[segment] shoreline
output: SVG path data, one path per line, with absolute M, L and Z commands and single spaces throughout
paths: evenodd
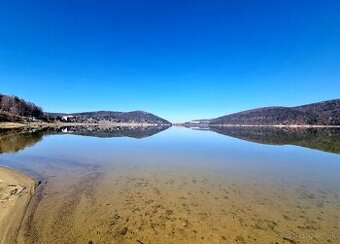
M 30 176 L 20 171 L 6 167 L 7 166 L 0 166 L 0 235 L 0 244 L 11 243 L 16 243 L 24 219 L 28 208 L 37 188 L 38 182 Z
M 340 125 L 292 125 L 294 124 L 290 125 L 251 125 L 233 124 L 212 124 L 211 127 L 267 127 L 286 128 L 324 128 L 340 128 Z
M 194 124 L 190 125 L 180 124 L 173 124 L 173 126 L 186 127 L 190 128 L 195 127 L 207 128 L 214 127 L 264 127 L 283 128 L 340 128 L 340 125 L 258 125 L 238 124 L 218 124 L 204 125 Z
M 139 127 L 160 126 L 171 126 L 171 124 L 163 124 L 141 123 L 43 123 L 39 122 L 27 123 L 5 122 L 0 122 L 0 129 L 7 129 L 28 128 L 33 128 L 37 129 L 48 128 L 52 128 L 68 126 L 90 126 L 109 127 Z
M 140 123 L 43 123 L 39 122 L 27 123 L 5 122 L 0 122 L 0 129 L 8 129 L 31 128 L 35 129 L 54 128 L 70 126 L 89 126 L 108 127 L 106 128 L 113 127 L 139 127 L 162 126 L 187 127 L 189 128 L 194 127 L 208 128 L 211 127 L 261 127 L 284 128 L 340 128 L 340 125 L 298 125 L 294 124 L 290 125 L 261 125 L 239 124 L 213 124 L 209 125 L 205 124 L 204 125 L 196 124 L 180 124 L 176 123 L 172 124 L 162 124 Z

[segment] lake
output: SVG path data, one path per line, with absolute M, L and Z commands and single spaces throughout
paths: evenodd
M 0 164 L 29 173 L 41 182 L 30 206 L 23 227 L 23 240 L 30 243 L 198 243 L 340 243 L 340 129 L 236 128 L 197 128 L 173 127 L 169 128 L 151 127 L 128 128 L 66 127 L 57 129 L 31 130 L 0 130 Z

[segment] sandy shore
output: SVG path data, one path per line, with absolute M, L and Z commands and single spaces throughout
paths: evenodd
M 0 244 L 15 243 L 19 229 L 27 207 L 30 200 L 34 192 L 35 187 L 36 183 L 33 179 L 23 173 L 0 166 Z
M 38 128 L 53 127 L 54 125 L 55 124 L 43 123 L 25 123 L 7 122 L 0 122 L 0 129 L 8 129 L 25 128 Z

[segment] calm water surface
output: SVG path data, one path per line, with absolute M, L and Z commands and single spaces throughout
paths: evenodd
M 210 130 L 196 130 L 172 127 L 166 130 L 161 129 L 105 130 L 68 129 L 37 131 L 33 133 L 19 131 L 4 131 L 0 133 L 0 164 L 29 173 L 43 182 L 37 193 L 26 218 L 21 239 L 28 243 L 340 243 L 340 130 L 331 130 L 243 129 L 217 128 Z

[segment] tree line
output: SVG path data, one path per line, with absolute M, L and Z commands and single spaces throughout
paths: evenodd
M 34 104 L 35 103 L 28 102 L 16 96 L 11 96 L 0 94 L 0 113 L 4 113 L 12 115 L 22 116 L 35 118 L 39 119 L 44 117 L 44 114 L 42 108 Z

